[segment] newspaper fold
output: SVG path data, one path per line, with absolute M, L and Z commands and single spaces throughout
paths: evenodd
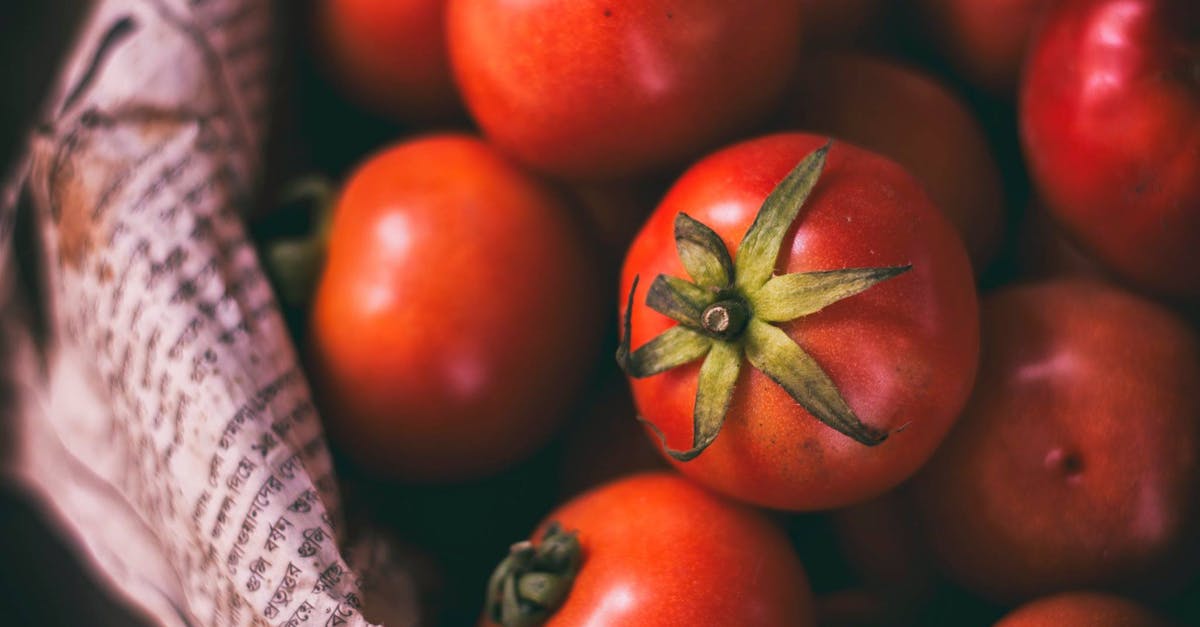
M 279 311 L 243 225 L 242 212 L 256 181 L 268 108 L 272 2 L 265 0 L 102 0 L 97 2 L 71 54 L 21 172 L 44 256 L 39 267 L 49 332 L 48 346 L 37 346 L 27 332 L 28 312 L 13 292 L 11 243 L 17 194 L 11 185 L 0 199 L 0 355 L 16 395 L 15 456 L 6 471 L 37 493 L 102 577 L 159 625 L 364 625 L 359 578 L 338 553 L 339 500 L 320 424 Z

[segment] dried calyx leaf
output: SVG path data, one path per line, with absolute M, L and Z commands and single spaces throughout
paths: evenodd
M 639 280 L 635 277 L 625 312 L 617 361 L 629 376 L 642 379 L 705 357 L 699 372 L 691 448 L 682 451 L 669 448 L 661 431 L 651 424 L 668 454 L 680 461 L 692 460 L 716 440 L 734 393 L 743 357 L 787 391 L 804 409 L 830 427 L 864 445 L 873 446 L 885 440 L 888 434 L 862 422 L 818 363 L 782 330 L 771 324 L 804 317 L 909 270 L 911 265 L 873 268 L 853 268 L 773 276 L 784 237 L 820 177 L 831 144 L 826 144 L 803 159 L 768 196 L 737 250 L 736 263 L 719 236 L 706 225 L 681 212 L 675 220 L 675 239 L 680 259 L 693 282 L 665 275 L 656 276 L 647 295 L 646 306 L 680 323 L 631 352 L 632 304 Z
M 542 624 L 565 600 L 582 562 L 582 551 L 575 531 L 564 531 L 557 522 L 552 522 L 548 526 L 540 542 L 536 545 L 529 541 L 518 542 L 511 547 L 509 554 L 494 571 L 488 583 L 486 611 L 490 620 L 505 627 L 532 627 Z

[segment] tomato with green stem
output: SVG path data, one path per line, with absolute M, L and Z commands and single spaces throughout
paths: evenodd
M 629 295 L 618 359 L 629 375 L 640 416 L 662 437 L 671 462 L 688 476 L 727 495 L 769 507 L 798 510 L 840 507 L 878 495 L 908 477 L 932 454 L 968 398 L 978 357 L 977 302 L 971 268 L 961 240 L 912 176 L 891 161 L 844 143 L 824 146 L 826 138 L 796 133 L 761 137 L 718 151 L 691 168 L 673 187 L 634 242 L 624 265 L 621 293 Z
M 605 485 L 574 498 L 550 514 L 532 540 L 517 543 L 495 571 L 488 585 L 487 603 L 481 625 L 488 627 L 586 627 L 602 625 L 636 625 L 640 627 L 675 627 L 681 625 L 737 625 L 741 627 L 803 627 L 814 624 L 808 579 L 785 534 L 761 513 L 725 500 L 674 474 L 654 473 L 631 476 Z

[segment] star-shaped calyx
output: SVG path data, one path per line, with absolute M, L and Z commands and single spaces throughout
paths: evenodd
M 711 228 L 681 212 L 675 220 L 675 241 L 682 264 L 693 281 L 665 275 L 657 275 L 647 294 L 645 305 L 679 323 L 632 352 L 630 346 L 632 305 L 638 282 L 635 277 L 624 317 L 621 343 L 616 360 L 628 375 L 637 379 L 652 376 L 702 358 L 694 410 L 693 447 L 683 451 L 669 448 L 662 433 L 651 424 L 669 455 L 682 462 L 694 459 L 715 440 L 723 424 L 745 358 L 789 393 L 804 409 L 830 427 L 870 447 L 884 441 L 888 434 L 862 423 L 844 399 L 835 384 L 815 360 L 775 324 L 810 315 L 910 269 L 912 265 L 871 268 L 855 268 L 777 275 L 773 274 L 784 238 L 821 174 L 831 143 L 806 156 L 767 197 L 732 259 L 721 238 Z

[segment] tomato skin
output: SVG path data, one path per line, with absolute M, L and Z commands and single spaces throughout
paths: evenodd
M 1139 604 L 1117 596 L 1087 592 L 1073 592 L 1060 594 L 1031 602 L 1014 610 L 999 621 L 994 627 L 1169 627 L 1170 623 Z
M 1166 295 L 1193 297 L 1200 295 L 1200 267 L 1195 256 L 1200 244 L 1200 80 L 1200 6 L 1189 0 L 1064 0 L 1051 11 L 1031 47 L 1020 99 L 1021 138 L 1033 179 L 1049 212 L 1087 251 L 1133 284 Z
M 991 92 L 1011 95 L 1016 88 L 1028 43 L 1039 17 L 1052 0 L 920 0 L 918 9 L 928 27 L 928 33 L 936 42 L 945 56 L 971 82 Z
M 357 100 L 380 113 L 408 121 L 419 122 L 443 121 L 461 114 L 461 105 L 450 71 L 444 25 L 446 0 L 317 0 L 315 21 L 322 52 L 329 67 L 328 73 Z
M 327 263 L 318 287 L 311 320 L 312 355 L 331 437 L 364 465 L 387 476 L 415 480 L 447 480 L 479 475 L 522 457 L 545 441 L 585 376 L 600 333 L 594 275 L 585 247 L 559 201 L 541 184 L 477 138 L 449 134 L 413 139 L 370 157 L 348 181 L 336 206 Z
M 748 126 L 776 103 L 797 59 L 801 20 L 799 0 L 690 0 L 686 2 L 663 0 L 451 0 L 448 9 L 448 30 L 452 63 L 467 106 L 489 140 L 535 168 L 564 178 L 598 180 L 638 174 L 682 162 Z
M 1077 588 L 1169 591 L 1194 555 L 1195 504 L 1200 489 L 1200 401 L 1193 392 L 1200 377 L 1200 344 L 1192 331 L 1169 311 L 1096 281 L 1064 280 L 1005 289 L 990 296 L 983 306 L 984 352 L 977 388 L 959 423 L 912 484 L 921 529 L 942 567 L 963 585 L 989 599 L 1010 602 Z
M 783 389 L 753 367 L 744 364 L 722 431 L 713 444 L 692 462 L 671 462 L 688 477 L 724 494 L 759 505 L 792 510 L 833 508 L 865 500 L 897 485 L 925 461 L 948 430 L 970 391 L 978 355 L 977 302 L 970 265 L 960 239 L 910 175 L 892 162 L 842 142 L 834 142 L 821 177 L 784 242 L 777 269 L 778 273 L 912 264 L 912 270 L 810 316 L 779 325 L 822 366 L 864 423 L 889 432 L 905 427 L 878 446 L 867 448 L 808 415 Z M 824 137 L 794 133 L 759 137 L 716 152 L 689 169 L 675 184 L 632 244 L 622 274 L 621 294 L 628 294 L 635 276 L 642 278 L 634 299 L 631 340 L 635 349 L 676 323 L 644 306 L 647 288 L 658 273 L 687 278 L 672 237 L 676 215 L 682 211 L 711 227 L 733 252 L 770 191 L 803 158 L 826 142 Z M 663 430 L 671 447 L 686 450 L 692 442 L 694 405 L 699 361 L 651 377 L 631 380 L 638 413 Z
M 895 160 L 923 182 L 931 198 L 961 234 L 977 270 L 981 271 L 996 251 L 1004 232 L 1004 202 L 999 173 L 981 125 L 953 92 L 922 73 L 888 61 L 861 54 L 841 53 L 821 56 L 803 65 L 788 100 L 788 120 L 797 128 L 834 136 Z
M 783 532 L 758 512 L 724 500 L 674 474 L 656 473 L 636 475 L 602 486 L 573 499 L 548 516 L 546 521 L 558 521 L 566 530 L 578 530 L 585 560 L 564 603 L 542 627 L 613 627 L 631 625 L 642 627 L 674 627 L 682 625 L 735 625 L 747 627 L 804 627 L 813 624 L 811 595 L 805 571 Z M 495 627 L 486 618 L 480 625 Z

